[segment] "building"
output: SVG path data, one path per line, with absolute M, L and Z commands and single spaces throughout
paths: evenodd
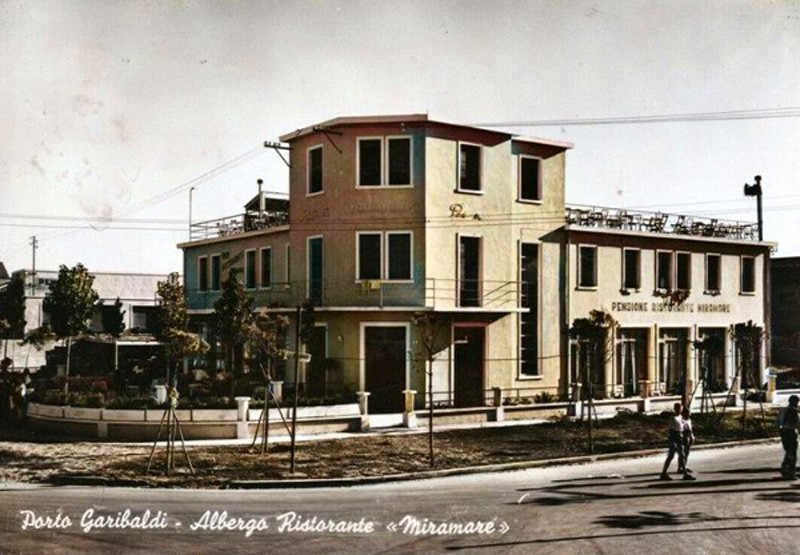
M 800 288 L 797 283 L 800 275 L 800 257 L 772 258 L 771 271 L 772 311 L 772 364 L 778 367 L 800 368 Z
M 750 321 L 766 332 L 769 320 L 765 312 L 769 304 L 768 280 L 769 254 L 774 244 L 758 242 L 756 225 L 672 215 L 579 207 L 570 207 L 567 212 L 566 231 L 569 283 L 567 302 L 570 321 L 586 316 L 591 310 L 599 309 L 611 315 L 617 321 L 603 374 L 593 378 L 599 395 L 609 397 L 648 395 L 683 394 L 685 388 L 693 389 L 706 373 L 707 386 L 714 391 L 721 391 L 737 385 L 740 375 L 740 354 L 731 336 L 731 326 Z M 759 385 L 765 381 L 766 333 L 756 352 Z M 580 365 L 575 344 L 570 346 L 570 377 L 574 380 Z M 693 346 L 707 338 L 718 343 L 719 349 L 705 352 Z
M 133 331 L 148 332 L 153 330 L 158 302 L 157 291 L 157 282 L 167 280 L 167 275 L 151 274 L 138 274 L 103 272 L 90 272 L 95 279 L 93 287 L 99 296 L 98 305 L 90 327 L 94 332 L 103 332 L 102 311 L 107 310 L 119 299 L 124 316 L 125 329 Z M 25 332 L 40 327 L 49 321 L 49 316 L 43 309 L 44 299 L 49 290 L 49 285 L 58 278 L 58 271 L 38 270 L 34 272 L 24 269 L 13 272 L 12 277 L 21 275 L 24 279 L 26 295 L 25 301 L 26 319 Z M 13 361 L 13 368 L 39 368 L 45 364 L 45 353 L 27 345 L 20 345 L 18 340 L 0 340 L 3 345 L 3 349 Z
M 544 393 L 567 396 L 575 379 L 573 350 L 565 332 L 570 322 L 596 308 L 612 312 L 620 324 L 613 352 L 601 388 L 607 395 L 642 395 L 639 382 L 651 381 L 645 394 L 668 393 L 677 372 L 692 372 L 690 342 L 705 334 L 723 334 L 731 324 L 749 318 L 764 326 L 763 272 L 770 245 L 754 242 L 751 227 L 710 221 L 666 220 L 659 227 L 650 216 L 565 207 L 565 157 L 572 144 L 431 120 L 425 115 L 338 118 L 282 135 L 290 165 L 289 200 L 260 194 L 248 203 L 244 214 L 194 225 L 191 240 L 178 246 L 184 250 L 184 273 L 190 311 L 197 326 L 206 328 L 223 281 L 234 268 L 261 311 L 288 312 L 308 298 L 316 305 L 316 332 L 308 346 L 312 360 L 301 379 L 309 391 L 325 392 L 333 388 L 370 393 L 370 412 L 397 412 L 403 409 L 405 391 L 417 391 L 416 406 L 424 405 L 423 394 L 432 389 L 435 406 L 479 406 L 491 401 L 493 388 L 501 388 L 505 397 L 532 397 Z M 424 341 L 413 316 L 427 313 L 448 328 L 436 346 L 432 384 L 426 374 Z M 637 362 L 635 377 L 615 378 L 615 363 L 627 373 L 634 358 Z M 705 285 L 707 260 L 720 283 Z M 633 260 L 627 251 L 637 252 L 638 286 L 633 288 Z M 732 274 L 741 263 L 746 283 L 737 285 Z M 623 258 L 628 265 L 628 282 L 619 281 Z M 662 311 L 666 296 L 681 308 Z M 667 362 L 655 363 L 661 350 Z M 668 366 L 682 357 L 686 364 Z

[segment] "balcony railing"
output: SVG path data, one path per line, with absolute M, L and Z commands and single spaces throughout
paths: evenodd
M 566 207 L 565 220 L 569 226 L 610 229 L 657 233 L 754 241 L 758 240 L 758 224 L 753 223 L 730 221 L 658 212 L 649 212 L 576 205 Z
M 287 225 L 289 221 L 289 213 L 285 211 L 271 211 L 260 213 L 250 212 L 202 222 L 192 223 L 190 230 L 190 240 L 194 241 L 234 235 L 247 232 L 267 229 Z
M 360 282 L 324 280 L 319 283 L 305 281 L 275 282 L 268 288 L 264 287 L 245 289 L 254 299 L 257 307 L 268 308 L 287 308 L 296 306 L 309 298 L 319 307 L 347 307 L 380 308 L 399 307 L 470 310 L 506 311 L 519 308 L 520 283 L 515 281 L 499 281 L 483 280 L 466 284 L 452 279 L 429 278 L 421 282 L 399 282 L 368 280 Z M 190 310 L 213 309 L 214 302 L 219 298 L 220 291 L 201 291 L 196 288 L 187 287 Z M 469 294 L 464 296 L 465 287 Z

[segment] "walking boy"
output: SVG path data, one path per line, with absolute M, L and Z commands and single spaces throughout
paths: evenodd
M 684 425 L 681 413 L 683 408 L 681 403 L 675 403 L 673 413 L 670 420 L 668 440 L 668 453 L 660 477 L 661 480 L 670 480 L 672 479 L 668 474 L 669 467 L 675 455 L 678 454 L 678 460 L 679 468 L 683 470 L 683 480 L 696 480 L 693 476 L 686 471 L 685 466 L 683 443 L 683 433 Z

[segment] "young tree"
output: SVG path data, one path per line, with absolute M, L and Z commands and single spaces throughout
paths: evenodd
M 417 331 L 418 342 L 425 357 L 425 373 L 427 377 L 428 409 L 428 436 L 429 458 L 430 467 L 434 467 L 435 462 L 433 425 L 434 417 L 433 378 L 433 363 L 437 354 L 447 347 L 446 343 L 450 327 L 450 320 L 431 312 L 421 312 L 413 314 L 412 321 Z
M 99 304 L 102 323 L 103 332 L 107 333 L 115 337 L 119 337 L 125 329 L 124 317 L 127 312 L 122 310 L 122 303 L 118 297 L 112 305 Z
M 577 342 L 579 355 L 578 360 L 580 377 L 586 386 L 585 390 L 588 407 L 588 432 L 589 452 L 593 454 L 594 446 L 593 434 L 594 386 L 594 381 L 602 372 L 605 364 L 612 353 L 611 343 L 613 331 L 617 323 L 610 314 L 598 310 L 592 310 L 588 318 L 579 318 L 574 320 L 572 325 L 567 332 L 569 337 Z
M 158 310 L 156 336 L 166 347 L 168 364 L 170 372 L 174 371 L 175 365 L 185 357 L 200 355 L 208 349 L 208 345 L 198 336 L 188 331 L 188 316 L 186 296 L 184 288 L 180 283 L 178 273 L 171 273 L 166 281 L 159 282 L 157 286 L 157 293 L 161 300 Z
M 237 374 L 241 372 L 241 364 L 243 356 L 243 350 L 248 338 L 248 334 L 254 320 L 253 308 L 254 302 L 244 289 L 243 285 L 237 278 L 235 270 L 231 270 L 227 279 L 222 285 L 222 292 L 219 298 L 214 302 L 214 325 L 218 336 L 224 347 L 226 366 L 231 378 L 230 393 L 233 398 Z
M 765 334 L 762 328 L 756 325 L 751 321 L 736 324 L 731 328 L 730 336 L 736 346 L 738 357 L 738 362 L 735 373 L 739 376 L 743 400 L 743 408 L 741 421 L 742 431 L 742 436 L 746 437 L 747 402 L 750 388 L 754 385 L 756 390 L 760 389 L 761 384 L 757 372 L 760 367 L 758 357 Z M 765 416 L 759 390 L 757 392 L 759 404 L 761 408 L 762 426 L 764 425 Z
M 86 267 L 79 263 L 73 269 L 61 264 L 57 280 L 50 284 L 49 290 L 44 300 L 43 309 L 50 314 L 50 324 L 53 331 L 59 339 L 66 339 L 67 345 L 67 353 L 65 375 L 64 394 L 68 396 L 69 388 L 70 360 L 72 340 L 75 336 L 89 331 L 88 321 L 92 318 L 95 305 L 99 296 L 93 288 L 94 277 L 89 272 Z
M 14 275 L 6 287 L 5 291 L 0 296 L 0 339 L 5 339 L 4 346 L 4 359 L 7 355 L 8 339 L 22 339 L 24 336 L 26 323 L 25 316 L 25 287 L 23 274 L 19 273 Z

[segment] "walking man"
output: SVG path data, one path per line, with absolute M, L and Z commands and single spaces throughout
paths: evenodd
M 787 480 L 796 480 L 796 472 L 798 441 L 797 431 L 798 425 L 800 419 L 798 413 L 798 403 L 800 399 L 797 395 L 791 395 L 788 402 L 788 406 L 783 408 L 780 412 L 779 417 L 779 423 L 781 440 L 785 455 L 781 467 L 781 473 L 783 478 Z
M 668 473 L 669 467 L 675 455 L 678 454 L 678 464 L 683 473 L 683 480 L 696 480 L 686 469 L 685 462 L 683 440 L 683 435 L 684 425 L 681 413 L 683 408 L 681 403 L 675 403 L 673 413 L 671 416 L 668 435 L 668 452 L 660 478 L 662 480 L 672 480 Z

